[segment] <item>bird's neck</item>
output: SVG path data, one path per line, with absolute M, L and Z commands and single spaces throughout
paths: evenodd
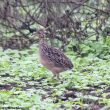
M 45 45 L 47 45 L 46 39 L 42 38 L 41 40 L 40 38 L 39 45 L 41 47 Z

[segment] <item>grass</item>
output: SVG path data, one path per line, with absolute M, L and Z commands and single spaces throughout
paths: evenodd
M 52 79 L 52 73 L 40 64 L 38 60 L 38 54 L 37 50 L 39 50 L 34 46 L 33 46 L 29 49 L 21 51 L 13 50 L 8 49 L 10 50 L 3 51 L 1 48 L 0 53 L 0 100 L 0 109 L 11 109 L 32 110 L 73 110 L 71 109 L 78 110 L 93 110 L 104 109 L 109 110 L 110 108 L 110 55 L 108 55 L 106 59 L 102 59 L 95 56 L 79 57 L 73 53 L 69 54 L 68 52 L 68 55 L 74 64 L 74 69 L 71 71 L 67 71 L 60 74 L 60 76 L 61 80 L 56 80 Z

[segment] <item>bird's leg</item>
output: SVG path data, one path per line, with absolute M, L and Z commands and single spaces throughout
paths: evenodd
M 59 73 L 57 73 L 56 76 L 57 80 L 59 80 L 62 85 L 63 81 L 64 80 L 61 80 L 60 76 L 59 78 Z
M 53 78 L 54 80 L 55 76 L 58 80 L 59 78 L 60 80 L 59 75 L 58 73 L 54 73 Z
M 56 77 L 58 76 L 55 74 L 53 74 L 53 79 Z
M 58 72 L 56 75 L 57 79 L 60 79 L 59 74 Z

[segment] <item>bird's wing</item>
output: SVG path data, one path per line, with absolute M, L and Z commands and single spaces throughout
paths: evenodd
M 73 66 L 73 65 L 69 58 L 65 56 L 63 52 L 56 48 L 52 47 L 48 47 L 47 51 L 45 51 L 45 54 L 49 60 L 51 60 L 55 65 L 56 66 L 61 67 L 70 68 L 70 70 Z

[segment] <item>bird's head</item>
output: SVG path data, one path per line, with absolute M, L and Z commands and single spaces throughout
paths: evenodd
M 46 34 L 46 31 L 43 29 L 41 29 L 37 31 L 37 33 L 39 37 L 39 39 L 44 39 Z

